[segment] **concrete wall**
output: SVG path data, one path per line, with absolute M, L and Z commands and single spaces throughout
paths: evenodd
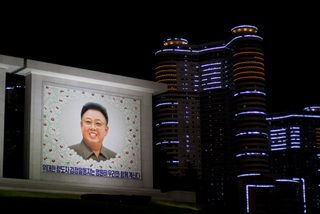
M 165 193 L 153 189 L 152 122 L 152 96 L 163 92 L 167 90 L 167 85 L 148 81 L 76 68 L 35 61 L 0 55 L 0 190 L 23 191 L 44 192 L 74 194 L 87 194 L 91 193 L 108 194 L 149 195 L 154 199 L 177 201 L 182 201 L 195 202 L 195 193 L 176 191 Z M 56 85 L 57 86 L 101 92 L 111 95 L 131 98 L 140 100 L 141 155 L 141 179 L 133 180 L 135 179 L 114 178 L 42 172 L 42 142 L 43 90 L 44 84 Z M 22 75 L 26 76 L 25 103 L 25 122 L 24 149 L 24 175 L 26 179 L 18 179 L 2 178 L 3 174 L 4 119 L 5 95 L 5 80 L 6 72 Z
M 158 85 L 152 82 L 153 88 L 149 88 L 151 82 L 138 80 L 129 77 L 130 86 L 121 82 L 128 82 L 128 78 L 86 70 L 72 68 L 45 63 L 30 61 L 26 70 L 22 71 L 26 76 L 25 131 L 25 172 L 25 177 L 31 180 L 48 181 L 77 184 L 87 184 L 98 185 L 110 188 L 140 188 L 153 189 L 153 183 L 152 133 L 152 91 L 165 89 L 165 85 L 156 86 Z M 72 88 L 101 92 L 118 96 L 128 97 L 140 100 L 141 116 L 140 120 L 141 130 L 141 173 L 142 179 L 138 180 L 130 179 L 112 178 L 52 173 L 42 172 L 42 135 L 43 95 L 42 93 L 44 84 L 50 84 Z M 72 74 L 77 74 L 73 78 Z
M 23 60 L 0 55 L 0 123 L 0 178 L 2 177 L 3 159 L 3 131 L 5 95 L 5 78 L 6 72 L 13 72 L 26 77 L 25 101 L 25 124 L 24 147 L 24 177 L 30 181 L 35 181 L 43 186 L 41 182 L 56 184 L 61 183 L 72 186 L 100 187 L 103 189 L 125 189 L 137 191 L 142 190 L 153 190 L 153 173 L 152 140 L 152 95 L 165 91 L 167 87 L 163 84 L 132 78 L 93 71 L 58 65 L 30 60 Z M 84 89 L 88 91 L 102 92 L 108 95 L 131 98 L 140 100 L 140 105 L 141 161 L 141 179 L 132 179 L 101 177 L 84 175 L 62 174 L 46 172 L 42 172 L 42 141 L 43 91 L 44 84 L 49 84 L 64 87 L 78 89 Z

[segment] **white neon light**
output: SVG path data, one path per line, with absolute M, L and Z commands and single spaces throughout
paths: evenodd
M 258 38 L 262 40 L 263 40 L 263 38 L 259 36 L 255 35 L 244 35 L 244 37 L 249 37 Z
M 220 67 L 215 67 L 211 68 L 207 68 L 202 70 L 204 72 L 214 70 L 218 70 L 222 68 Z
M 304 208 L 304 213 L 307 213 L 306 204 L 306 199 L 305 184 L 305 179 L 303 178 L 298 179 L 300 178 L 293 178 L 293 180 L 301 180 L 302 181 L 303 193 Z
M 305 115 L 295 114 L 292 114 L 283 116 L 269 117 L 265 119 L 267 120 L 276 120 L 289 118 L 294 117 L 299 117 L 314 118 L 320 118 L 320 115 Z
M 255 134 L 262 134 L 267 136 L 267 133 L 265 132 L 253 131 L 250 131 L 246 132 L 241 132 L 235 135 L 238 136 L 245 135 L 250 134 L 248 135 Z
M 222 86 L 214 86 L 216 87 L 205 88 L 202 90 L 208 90 L 215 89 L 222 88 Z
M 277 151 L 282 150 L 286 150 L 286 147 L 282 147 L 280 148 L 272 148 L 271 151 Z
M 280 132 L 278 133 L 271 133 L 270 136 L 277 136 L 282 135 L 286 135 L 286 132 Z
M 271 147 L 277 147 L 284 146 L 288 145 L 283 143 L 281 144 L 272 144 Z
M 258 30 L 258 28 L 254 26 L 250 25 L 241 25 L 237 26 L 231 29 L 231 32 L 236 29 L 241 28 L 253 28 L 257 30 Z
M 272 137 L 270 138 L 271 140 L 282 139 L 286 138 L 286 136 L 279 136 L 277 137 Z
M 212 75 L 221 74 L 221 72 L 213 72 L 211 73 L 206 73 L 201 75 L 202 77 Z
M 204 64 L 200 66 L 202 67 L 206 67 L 215 65 L 219 65 L 222 63 L 220 62 L 217 62 L 215 63 Z M 220 68 L 221 68 L 221 67 L 220 66 Z
M 234 38 L 228 42 L 225 46 L 226 47 L 230 45 L 228 44 L 230 44 L 235 40 L 241 38 L 242 38 L 242 36 L 238 36 Z
M 177 102 L 163 102 L 165 103 L 160 103 L 155 106 L 156 107 L 162 106 L 163 105 L 172 105 L 172 104 L 176 105 L 179 103 Z
M 174 49 L 174 51 L 181 52 L 191 52 L 191 50 L 179 49 Z
M 177 144 L 180 142 L 178 141 L 169 141 L 165 140 L 161 142 L 158 142 L 156 145 L 166 144 L 171 143 Z
M 222 82 L 220 81 L 214 81 L 216 82 L 211 82 L 207 83 L 207 85 L 220 84 Z
M 174 121 L 164 121 L 166 122 L 157 123 L 156 126 L 160 125 L 171 124 L 177 124 L 180 122 Z
M 253 91 L 244 91 L 239 93 L 235 93 L 234 96 L 238 96 L 240 94 L 261 94 L 265 96 L 266 96 L 266 93 L 264 92 L 259 91 L 255 90 Z
M 262 40 L 263 40 L 263 38 L 259 36 L 255 35 L 239 35 L 241 36 L 237 36 L 230 40 L 226 45 L 214 47 L 202 49 L 200 50 L 192 50 L 176 49 L 166 49 L 160 50 L 156 52 L 155 51 L 155 56 L 156 55 L 161 52 L 172 51 L 182 52 L 186 52 L 199 53 L 207 51 L 223 49 L 227 48 L 233 41 L 240 38 L 251 37 L 258 38 Z
M 244 111 L 246 112 L 241 112 L 234 115 L 237 116 L 244 114 L 260 114 L 264 115 L 267 113 L 260 111 Z
M 291 148 L 300 148 L 300 146 L 291 146 Z
M 268 155 L 266 153 L 262 152 L 263 153 L 257 152 L 249 152 L 251 153 L 247 152 L 249 153 L 241 153 L 236 155 L 236 157 L 246 156 L 255 155 L 261 155 L 263 156 Z
M 300 129 L 300 127 L 290 127 L 290 129 Z
M 276 179 L 277 182 L 288 182 L 295 183 L 299 183 L 299 181 L 288 179 Z
M 259 176 L 262 174 L 260 173 L 248 173 L 246 174 L 241 174 L 237 176 L 238 178 L 241 177 L 254 176 Z
M 246 202 L 247 208 L 247 213 L 251 212 L 250 211 L 249 198 L 249 187 L 254 187 L 257 185 L 253 185 L 250 184 L 246 185 L 246 200 L 247 204 Z
M 246 186 L 246 203 L 247 213 L 251 212 L 250 211 L 249 196 L 249 189 L 250 187 L 254 188 L 252 187 L 259 188 L 274 188 L 274 185 L 259 185 L 249 184 L 247 185 Z
M 216 46 L 218 47 L 214 47 L 198 50 L 192 50 L 192 52 L 197 53 L 207 51 L 220 49 L 224 49 L 226 47 L 224 46 Z
M 286 128 L 283 128 L 279 129 L 275 129 L 269 131 L 271 132 L 275 132 L 282 131 L 286 131 Z
M 320 106 L 309 106 L 311 107 L 307 107 L 302 110 L 306 111 L 314 111 L 320 109 Z

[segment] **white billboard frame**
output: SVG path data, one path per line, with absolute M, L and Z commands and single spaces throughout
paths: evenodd
M 24 60 L 22 66 L 19 64 L 16 69 L 11 71 L 20 75 L 24 75 L 26 79 L 25 98 L 25 121 L 24 154 L 24 174 L 25 178 L 31 181 L 37 181 L 45 183 L 60 184 L 72 187 L 76 186 L 99 187 L 106 189 L 137 191 L 153 190 L 153 184 L 152 119 L 152 96 L 166 91 L 167 85 L 144 80 L 93 71 L 31 60 Z M 43 93 L 45 85 L 77 89 L 94 93 L 101 93 L 118 97 L 139 100 L 140 104 L 140 130 L 139 130 L 141 145 L 140 150 L 141 177 L 138 179 L 132 179 L 114 176 L 94 176 L 47 172 L 43 170 L 43 125 L 44 115 L 43 110 L 44 98 Z

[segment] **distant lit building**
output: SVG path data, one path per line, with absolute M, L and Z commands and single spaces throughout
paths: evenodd
M 278 179 L 272 180 L 265 177 L 263 181 L 257 182 L 256 180 L 255 184 L 247 184 L 245 188 L 246 213 L 282 214 L 285 213 L 296 214 L 300 214 L 304 213 L 305 197 L 305 184 L 304 179 L 297 178 L 287 179 Z
M 320 178 L 319 174 L 320 168 L 320 107 L 313 106 L 311 107 L 307 107 L 302 111 L 287 112 L 272 114 L 268 114 L 267 120 L 268 122 L 269 148 L 270 164 L 271 172 L 280 174 L 282 178 L 300 178 L 305 180 L 306 204 L 307 213 L 319 212 L 320 206 Z
M 162 148 L 167 154 L 167 162 L 169 166 L 169 172 L 173 174 L 179 174 L 181 170 L 185 169 L 188 162 L 193 164 L 197 170 L 199 175 L 201 174 L 201 161 L 200 126 L 200 111 L 199 88 L 200 80 L 198 70 L 199 66 L 198 61 L 198 56 L 191 51 L 198 49 L 197 46 L 189 45 L 187 40 L 182 38 L 169 39 L 164 42 L 165 49 L 161 50 L 156 53 L 157 61 L 155 72 L 157 82 L 168 83 L 168 92 L 161 94 L 156 97 L 156 103 L 155 107 L 156 115 L 156 145 Z
M 227 82 L 228 86 L 228 108 L 231 145 L 234 151 L 236 170 L 236 174 L 238 178 L 260 175 L 264 173 L 268 172 L 268 160 L 267 153 L 268 149 L 267 138 L 266 107 L 264 56 L 262 46 L 262 38 L 256 35 L 257 30 L 254 26 L 245 28 L 240 26 L 232 29 L 233 36 L 227 50 L 229 53 L 227 58 L 228 62 Z
M 247 177 L 258 176 L 268 171 L 268 159 L 267 128 L 266 121 L 264 56 L 262 46 L 262 38 L 257 35 L 258 28 L 248 25 L 242 25 L 231 29 L 232 36 L 226 40 L 197 45 L 190 45 L 186 39 L 180 38 L 173 38 L 163 41 L 164 48 L 156 52 L 156 60 L 155 77 L 157 82 L 168 83 L 168 92 L 158 95 L 155 101 L 156 146 L 167 154 L 168 171 L 172 174 L 178 174 L 185 170 L 188 163 L 192 163 L 197 170 L 207 193 L 206 199 L 214 206 L 228 206 L 228 202 L 235 198 L 234 192 L 236 181 Z

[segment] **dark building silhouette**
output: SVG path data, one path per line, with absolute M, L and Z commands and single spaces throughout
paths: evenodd
M 4 161 L 3 176 L 11 178 L 22 178 L 23 158 L 23 148 L 24 120 L 24 89 L 25 91 L 24 82 L 24 77 L 10 74 L 6 74 L 6 83 L 5 106 L 5 123 L 4 146 Z
M 271 172 L 280 174 L 282 178 L 300 178 L 305 180 L 305 195 L 306 209 L 307 213 L 318 213 L 320 208 L 319 202 L 320 204 L 320 178 L 319 174 L 320 168 L 320 107 L 313 106 L 311 107 L 307 107 L 300 111 L 284 112 L 280 113 L 268 114 L 267 120 L 268 124 L 270 166 Z

